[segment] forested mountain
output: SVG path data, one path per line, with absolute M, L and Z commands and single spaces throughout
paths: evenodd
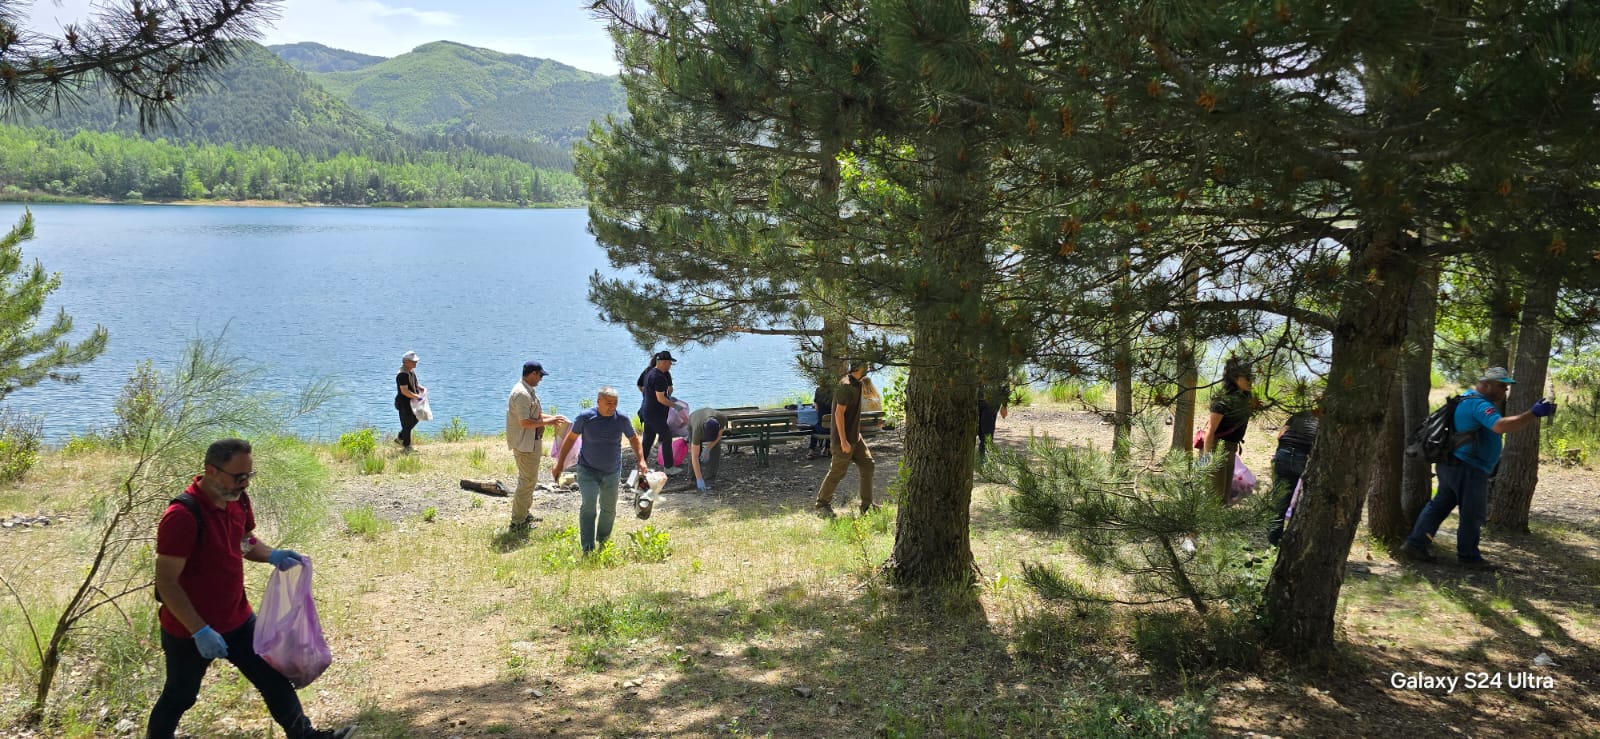
M 241 42 L 244 47 L 206 92 L 195 94 L 180 103 L 172 123 L 142 135 L 182 143 L 234 144 L 240 146 L 272 146 L 318 156 L 331 156 L 340 152 L 381 152 L 402 146 L 396 131 L 389 131 L 353 109 L 259 44 Z M 88 130 L 142 136 L 133 111 L 119 111 L 115 99 L 88 93 L 81 105 L 68 107 L 56 115 L 27 117 L 18 122 L 27 125 L 42 125 L 64 131 Z
M 303 72 L 314 73 L 341 72 L 360 70 L 383 61 L 385 57 L 363 54 L 335 48 L 312 42 L 300 42 L 302 43 L 274 45 L 266 47 L 290 65 Z
M 582 137 L 590 122 L 624 110 L 624 97 L 617 78 L 583 71 L 554 61 L 503 53 L 445 41 L 423 44 L 412 51 L 357 71 L 319 74 L 314 77 L 329 91 L 379 122 L 415 132 L 470 133 L 529 138 L 564 145 Z

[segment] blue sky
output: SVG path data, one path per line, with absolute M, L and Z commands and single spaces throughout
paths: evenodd
M 272 44 L 311 41 L 342 49 L 383 56 L 394 56 L 431 41 L 448 40 L 510 53 L 553 59 L 581 69 L 608 74 L 618 72 L 610 41 L 602 24 L 592 17 L 584 0 L 280 0 L 280 19 L 264 32 L 264 43 Z M 35 0 L 30 26 L 37 31 L 54 32 L 59 23 L 84 18 L 96 0 Z

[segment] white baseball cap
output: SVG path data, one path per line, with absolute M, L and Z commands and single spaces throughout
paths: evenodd
M 419 360 L 419 357 L 415 351 L 406 351 L 402 357 L 402 361 L 411 361 L 415 362 Z

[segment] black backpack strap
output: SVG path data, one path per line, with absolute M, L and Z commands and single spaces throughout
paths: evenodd
M 197 546 L 203 539 L 205 523 L 198 501 L 189 493 L 184 492 L 173 498 L 170 502 L 181 505 L 189 512 L 196 522 L 196 532 L 195 541 Z

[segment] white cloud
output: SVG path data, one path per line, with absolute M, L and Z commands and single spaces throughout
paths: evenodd
M 372 0 L 284 0 L 280 9 L 280 19 L 264 33 L 266 43 L 287 43 L 310 41 L 354 51 L 389 56 L 404 53 L 421 44 L 446 38 L 451 30 L 459 27 L 462 17 L 447 11 L 429 10 Z

